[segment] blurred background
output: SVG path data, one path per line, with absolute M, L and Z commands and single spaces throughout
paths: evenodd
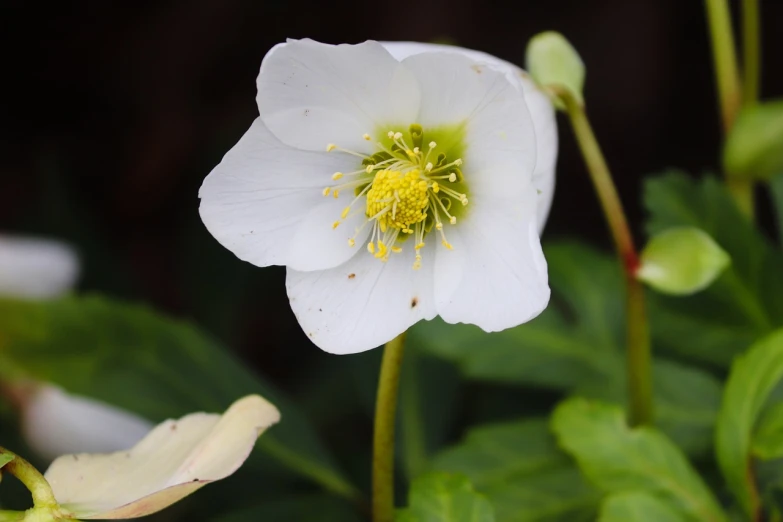
M 301 401 L 334 445 L 349 448 L 353 440 L 370 440 L 369 416 L 340 411 L 339 403 L 358 385 L 369 412 L 379 351 L 348 358 L 326 355 L 308 342 L 288 306 L 282 268 L 258 269 L 240 261 L 208 235 L 199 218 L 197 193 L 202 180 L 256 118 L 255 81 L 263 55 L 278 41 L 306 37 L 329 43 L 356 43 L 367 39 L 441 41 L 481 50 L 523 66 L 527 39 L 542 30 L 559 30 L 574 44 L 587 64 L 586 100 L 595 130 L 607 156 L 631 220 L 639 234 L 643 210 L 639 199 L 642 175 L 677 166 L 696 174 L 716 168 L 720 134 L 709 46 L 701 0 L 579 0 L 503 2 L 498 0 L 434 0 L 417 4 L 264 0 L 192 0 L 176 2 L 66 2 L 43 6 L 28 2 L 6 2 L 1 9 L 6 39 L 0 129 L 0 231 L 58 237 L 76 245 L 84 262 L 80 290 L 140 301 L 178 317 L 191 320 L 232 346 L 241 358 Z M 608 247 L 608 235 L 568 124 L 560 116 L 561 142 L 556 195 L 545 237 L 577 236 Z M 783 1 L 763 1 L 763 50 L 783 50 Z M 783 92 L 783 72 L 769 52 L 763 63 L 762 96 Z M 342 379 L 345 367 L 353 368 L 352 379 Z M 346 425 L 355 428 L 353 436 L 341 434 Z

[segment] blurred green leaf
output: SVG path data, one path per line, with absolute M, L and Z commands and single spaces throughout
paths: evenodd
M 55 301 L 41 302 L 0 300 L 0 334 L 4 341 L 0 349 L 0 371 L 4 378 L 28 378 L 56 383 L 72 393 L 94 397 L 139 414 L 155 422 L 178 417 L 193 411 L 222 411 L 236 399 L 251 393 L 259 393 L 275 404 L 281 411 L 282 421 L 259 440 L 257 447 L 289 468 L 340 494 L 351 496 L 356 492 L 338 471 L 307 420 L 291 401 L 250 371 L 216 340 L 188 324 L 160 316 L 144 307 L 117 302 L 101 297 L 70 297 Z
M 725 388 L 723 402 L 719 415 L 716 431 L 716 448 L 719 465 L 731 491 L 733 492 L 747 516 L 753 521 L 759 509 L 759 500 L 753 477 L 750 473 L 752 434 L 760 413 L 769 395 L 783 376 L 783 329 L 754 344 L 748 352 L 738 357 L 733 365 Z
M 680 172 L 672 172 L 649 180 L 645 183 L 645 205 L 651 215 L 646 228 L 651 235 L 672 227 L 691 226 L 704 230 L 729 254 L 733 263 L 710 287 L 698 294 L 686 297 L 653 296 L 650 308 L 653 338 L 656 346 L 686 358 L 724 367 L 755 341 L 783 324 L 783 282 L 783 256 L 739 211 L 721 183 L 711 177 L 695 180 Z
M 687 522 L 689 518 L 673 509 L 669 504 L 660 500 L 653 495 L 643 492 L 625 492 L 610 496 L 604 501 L 598 522 Z
M 625 330 L 624 292 L 620 269 L 615 258 L 578 242 L 558 242 L 545 247 L 554 297 L 541 316 L 526 324 L 497 333 L 488 334 L 471 325 L 448 325 L 439 320 L 420 323 L 411 330 L 409 338 L 431 352 L 458 364 L 464 374 L 473 379 L 527 386 L 538 386 L 580 394 L 622 404 L 626 402 L 627 394 L 624 334 Z M 654 362 L 654 384 L 657 424 L 692 456 L 711 453 L 714 423 L 720 403 L 720 384 L 714 377 L 703 371 L 656 358 Z
M 778 238 L 778 242 L 783 245 L 783 171 L 772 178 L 769 183 L 770 190 L 776 218 Z
M 640 257 L 641 264 L 636 274 L 638 278 L 660 292 L 672 295 L 689 295 L 702 290 L 711 284 L 730 263 L 730 258 L 714 241 L 709 235 L 695 227 L 673 227 L 653 236 L 644 248 Z
M 413 480 L 408 496 L 409 502 L 408 508 L 399 511 L 396 520 L 400 522 L 495 522 L 495 517 L 492 505 L 484 496 L 476 492 L 468 479 L 463 476 L 444 473 L 430 473 Z
M 783 403 L 777 403 L 764 412 L 753 437 L 752 448 L 752 452 L 755 457 L 765 460 L 783 458 Z
M 597 485 L 608 493 L 634 492 L 639 491 L 655 495 L 668 505 L 670 509 L 687 515 L 687 519 L 696 522 L 718 522 L 727 520 L 712 493 L 678 448 L 667 438 L 654 428 L 646 427 L 630 429 L 620 408 L 575 397 L 562 403 L 556 409 L 552 418 L 552 427 L 562 447 L 576 459 L 585 475 Z
M 438 454 L 433 461 L 433 468 L 440 471 L 459 473 L 467 475 L 478 491 L 487 495 L 495 509 L 498 519 L 507 522 L 570 522 L 594 520 L 601 494 L 587 483 L 565 454 L 558 448 L 545 420 L 527 420 L 478 427 L 470 430 L 464 441 Z
M 260 505 L 231 512 L 221 516 L 211 518 L 209 522 L 247 522 L 252 521 L 267 522 L 300 522 L 307 521 L 330 522 L 359 522 L 361 518 L 350 505 L 340 499 L 322 494 L 312 494 L 295 496 L 264 503 Z
M 742 109 L 739 113 L 726 140 L 723 157 L 726 174 L 735 178 L 768 179 L 783 172 L 783 99 L 750 105 Z

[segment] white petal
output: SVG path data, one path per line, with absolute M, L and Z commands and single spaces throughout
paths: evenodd
M 535 317 L 546 307 L 550 296 L 546 264 L 537 234 L 535 214 L 535 194 L 532 189 L 525 192 L 523 197 L 511 200 L 474 198 L 471 202 L 470 214 L 456 226 L 447 228 L 447 237 L 454 250 L 437 249 L 434 288 L 438 313 L 446 322 L 475 324 L 486 331 L 498 331 L 521 324 Z
M 426 52 L 447 52 L 465 55 L 476 62 L 486 64 L 504 75 L 519 91 L 524 93 L 528 108 L 533 121 L 536 138 L 536 164 L 531 183 L 538 190 L 537 207 L 537 215 L 539 226 L 539 232 L 543 230 L 551 205 L 555 183 L 555 170 L 558 147 L 557 127 L 554 108 L 550 100 L 538 87 L 524 70 L 508 62 L 486 53 L 454 46 L 409 42 L 382 42 L 385 48 L 397 59 L 401 61 L 410 56 Z
M 429 245 L 422 249 L 423 261 L 421 270 L 413 270 L 414 252 L 411 238 L 403 244 L 403 252 L 391 255 L 386 263 L 375 258 L 365 250 L 361 251 L 345 265 L 321 272 L 300 272 L 288 269 L 286 284 L 291 306 L 302 328 L 312 342 L 325 351 L 336 354 L 350 354 L 369 350 L 387 342 L 421 319 L 432 319 L 435 315 L 433 295 L 433 277 L 434 249 Z M 357 244 L 356 248 L 363 249 L 363 245 Z
M 181 499 L 204 485 L 231 475 L 246 460 L 258 437 L 265 429 L 279 421 L 279 411 L 259 396 L 248 396 L 234 403 L 223 416 L 200 413 L 192 414 L 175 421 L 170 420 L 161 424 L 130 451 L 105 455 L 68 455 L 57 459 L 45 474 L 59 503 L 80 519 L 120 519 L 141 517 L 156 512 Z
M 336 184 L 330 177 L 336 172 L 349 172 L 361 167 L 357 158 L 343 154 L 302 151 L 286 146 L 274 137 L 260 119 L 256 119 L 246 133 L 204 181 L 199 193 L 201 199 L 200 214 L 208 230 L 223 245 L 242 259 L 258 266 L 287 265 L 302 270 L 326 269 L 343 263 L 356 252 L 348 246 L 348 239 L 365 218 L 362 212 L 355 213 L 335 230 L 332 225 L 353 197 L 353 190 L 349 190 L 338 199 L 322 196 L 324 187 Z M 363 241 L 364 234 L 356 240 Z
M 65 244 L 56 241 L 0 235 L 0 296 L 7 296 L 38 299 L 52 298 L 67 292 L 75 285 L 79 271 L 79 261 L 73 249 Z
M 463 170 L 470 195 L 506 195 L 520 193 L 530 182 L 535 167 L 536 138 L 532 120 L 523 94 L 501 73 L 462 54 L 437 52 L 419 54 L 406 58 L 403 62 L 415 75 L 420 84 L 421 94 L 421 108 L 418 120 L 424 128 L 465 123 L 466 144 Z
M 63 390 L 50 385 L 17 386 L 22 412 L 22 431 L 27 443 L 38 455 L 47 460 L 52 460 L 61 455 L 72 453 L 95 452 L 112 452 L 131 447 L 144 437 L 153 427 L 152 423 L 134 414 L 99 401 L 90 398 L 67 394 Z
M 356 45 L 328 45 L 309 40 L 291 40 L 286 43 L 275 46 L 264 58 L 258 80 L 257 101 L 262 120 L 279 139 L 290 146 L 311 150 L 323 150 L 330 142 L 351 150 L 366 152 L 371 151 L 371 144 L 362 138 L 363 134 L 374 132 L 379 125 L 400 124 L 406 127 L 414 122 L 419 106 L 419 94 L 416 82 L 412 75 L 377 42 L 371 41 Z

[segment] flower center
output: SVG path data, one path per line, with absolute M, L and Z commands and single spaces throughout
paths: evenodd
M 391 253 L 402 253 L 402 243 L 412 236 L 414 240 L 415 260 L 413 268 L 420 269 L 422 261 L 421 250 L 425 245 L 424 239 L 434 227 L 438 233 L 445 248 L 452 249 L 443 228 L 444 222 L 455 226 L 457 222 L 456 210 L 469 204 L 460 167 L 463 163 L 460 158 L 449 158 L 447 152 L 454 150 L 454 146 L 442 153 L 434 140 L 424 145 L 424 131 L 420 125 L 412 124 L 407 139 L 400 131 L 388 131 L 385 142 L 376 142 L 378 151 L 370 156 L 341 148 L 333 144 L 327 146 L 327 152 L 337 151 L 361 158 L 362 168 L 350 173 L 337 172 L 331 176 L 334 181 L 346 179 L 343 183 L 325 188 L 322 195 L 337 197 L 346 189 L 353 189 L 354 199 L 343 211 L 340 220 L 333 222 L 333 228 L 337 228 L 343 220 L 357 211 L 363 211 L 366 219 L 348 242 L 350 246 L 355 246 L 355 238 L 366 225 L 373 227 L 367 247 L 370 254 L 383 261 L 387 261 Z M 371 137 L 366 133 L 363 138 L 370 141 Z M 452 210 L 452 203 L 461 203 Z

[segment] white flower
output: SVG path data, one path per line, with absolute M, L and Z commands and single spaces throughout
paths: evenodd
M 236 471 L 248 457 L 259 435 L 281 418 L 278 411 L 272 404 L 254 394 L 235 402 L 223 415 L 196 413 L 160 424 L 141 441 L 130 450 L 106 455 L 67 455 L 56 459 L 44 475 L 49 484 L 59 505 L 69 514 L 69 518 L 86 519 L 124 519 L 140 517 L 154 513 L 178 501 L 207 484 L 227 477 Z
M 6 296 L 41 299 L 55 297 L 72 288 L 76 281 L 79 271 L 78 259 L 72 248 L 58 241 L 0 235 L 0 296 Z
M 315 344 L 330 353 L 357 353 L 385 343 L 420 320 L 441 316 L 445 321 L 471 323 L 493 332 L 526 322 L 544 310 L 549 298 L 546 265 L 538 239 L 552 198 L 557 141 L 553 107 L 520 69 L 487 54 L 451 47 L 420 44 L 366 42 L 362 44 L 333 46 L 302 39 L 275 46 L 264 59 L 258 79 L 259 118 L 204 182 L 200 192 L 202 219 L 211 233 L 240 258 L 259 266 L 286 265 L 288 298 L 302 328 Z
M 21 384 L 17 383 L 6 386 L 18 401 L 21 413 L 21 423 L 22 433 L 29 447 L 43 458 L 49 460 L 68 453 L 100 453 L 117 451 L 133 446 L 154 428 L 154 424 L 136 415 L 102 402 L 86 397 L 68 394 L 59 388 L 48 384 Z

